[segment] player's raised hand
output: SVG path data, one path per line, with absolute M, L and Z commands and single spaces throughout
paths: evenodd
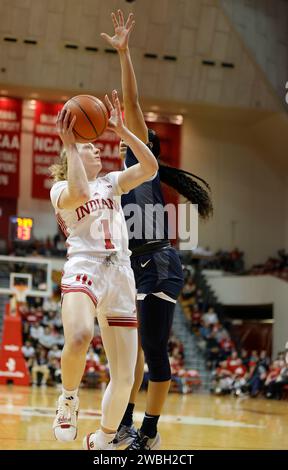
M 105 102 L 110 114 L 108 129 L 112 130 L 118 134 L 119 135 L 121 135 L 121 132 L 124 128 L 124 123 L 123 121 L 121 107 L 117 91 L 113 89 L 112 96 L 112 103 L 110 100 L 108 96 L 109 95 L 105 95 Z
M 71 111 L 68 109 L 64 108 L 58 113 L 57 118 L 56 125 L 57 131 L 62 141 L 64 147 L 68 147 L 74 144 L 75 144 L 75 137 L 73 132 L 73 128 L 75 124 L 76 120 L 76 116 L 74 116 L 70 121 L 71 115 Z
M 124 20 L 124 16 L 122 11 L 118 9 L 118 19 L 114 12 L 111 16 L 114 28 L 114 36 L 112 37 L 105 33 L 101 33 L 101 37 L 107 41 L 112 47 L 119 51 L 128 49 L 129 36 L 135 24 L 134 17 L 133 13 L 130 13 L 126 22 L 126 24 Z

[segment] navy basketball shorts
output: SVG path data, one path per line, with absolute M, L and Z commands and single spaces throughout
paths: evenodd
M 183 287 L 184 282 L 182 266 L 178 255 L 175 249 L 171 247 L 167 247 L 158 251 L 148 254 L 131 257 L 131 266 L 133 270 L 135 278 L 137 293 L 137 299 L 139 300 L 144 298 L 143 294 L 163 293 L 175 301 L 175 303 Z

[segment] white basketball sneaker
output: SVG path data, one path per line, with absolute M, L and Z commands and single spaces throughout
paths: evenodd
M 56 413 L 56 417 L 53 424 L 53 429 L 55 437 L 58 441 L 66 442 L 75 440 L 77 436 L 77 423 L 79 403 L 79 399 L 77 396 L 73 399 L 67 399 L 61 394 L 58 399 L 58 404 Z
M 116 450 L 116 448 L 113 443 L 114 434 L 113 436 L 112 434 L 111 441 L 107 443 L 101 437 L 102 431 L 99 430 L 94 433 L 91 433 L 84 437 L 83 442 L 83 448 L 86 450 Z

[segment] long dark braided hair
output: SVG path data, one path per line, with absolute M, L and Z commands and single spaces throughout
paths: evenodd
M 194 174 L 184 170 L 164 165 L 160 162 L 159 167 L 159 175 L 161 181 L 174 189 L 192 203 L 198 205 L 198 211 L 201 218 L 207 220 L 213 213 L 213 204 L 210 196 L 211 190 L 209 184 L 203 179 Z M 151 144 L 151 149 L 154 155 L 158 158 L 160 154 L 160 141 L 155 132 L 151 129 L 149 129 L 149 141 Z M 196 179 L 201 182 L 203 186 L 198 183 Z

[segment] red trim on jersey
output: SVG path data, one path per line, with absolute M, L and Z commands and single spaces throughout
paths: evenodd
M 67 227 L 64 220 L 62 218 L 60 214 L 58 213 L 57 212 L 56 217 L 57 221 L 62 231 L 67 238 L 69 235 Z
M 122 316 L 124 317 L 107 317 L 108 319 L 109 321 L 109 319 L 114 320 L 120 320 L 118 321 L 125 320 L 130 320 L 137 321 L 137 318 L 135 317 L 126 317 Z
M 96 297 L 93 295 L 89 289 L 83 286 L 83 287 L 78 286 L 72 287 L 74 286 L 66 286 L 62 284 L 61 286 L 61 290 L 64 296 L 66 293 L 73 292 L 81 292 L 87 294 L 90 298 L 95 306 L 96 308 L 98 302 Z
M 107 317 L 107 319 L 109 326 L 131 327 L 137 327 L 138 325 L 138 323 L 137 318 L 129 317 Z
M 57 217 L 57 222 L 60 227 L 61 230 L 65 237 L 67 237 L 67 235 L 66 231 L 64 227 L 58 218 Z
M 127 327 L 136 327 L 138 326 L 137 322 L 117 322 L 109 321 L 107 318 L 108 322 L 109 327 L 110 326 Z

